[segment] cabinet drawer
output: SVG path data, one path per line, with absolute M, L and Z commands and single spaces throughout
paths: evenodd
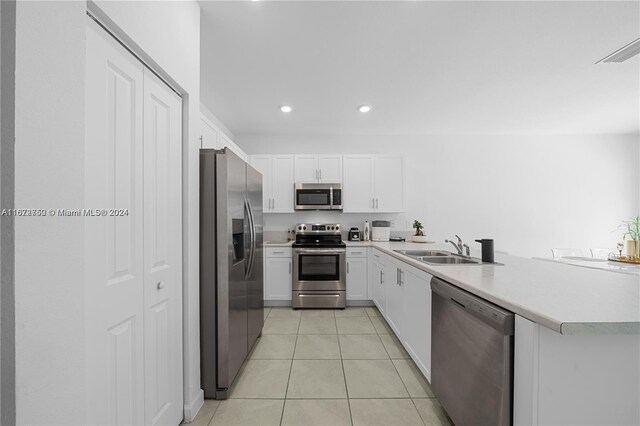
M 367 247 L 347 247 L 346 253 L 346 257 L 354 257 L 358 258 L 363 257 L 367 257 Z
M 372 257 L 373 261 L 377 262 L 380 264 L 384 263 L 383 262 L 383 257 L 384 255 L 378 250 L 372 250 Z
M 274 257 L 279 258 L 291 258 L 292 256 L 292 249 L 289 247 L 266 247 L 265 252 L 265 256 L 268 258 Z

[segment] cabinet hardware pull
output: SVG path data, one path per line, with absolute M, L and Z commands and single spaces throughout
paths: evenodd
M 165 286 L 164 282 L 162 281 L 161 281 L 157 283 L 157 289 L 160 290 L 164 288 Z
M 284 251 L 274 251 L 271 253 L 276 254 L 284 254 Z
M 347 273 L 349 273 L 349 264 L 350 264 L 348 261 L 346 267 L 347 265 Z
M 380 283 L 382 286 L 383 280 L 383 271 L 380 271 Z
M 288 263 L 289 269 L 289 274 L 291 274 L 292 270 L 291 271 L 292 266 L 291 262 Z
M 376 209 L 378 209 L 379 205 L 379 200 L 376 196 Z
M 322 180 L 322 171 L 323 170 L 319 169 L 319 179 Z

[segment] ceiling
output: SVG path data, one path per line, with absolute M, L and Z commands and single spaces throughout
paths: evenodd
M 637 56 L 619 65 L 594 63 L 640 36 L 640 2 L 420 2 L 250 1 L 235 2 L 201 1 L 201 101 L 235 134 L 579 134 L 638 133 L 640 129 L 640 61 Z M 363 104 L 372 104 L 372 111 L 363 115 L 356 108 Z M 280 113 L 279 105 L 292 105 L 292 113 Z

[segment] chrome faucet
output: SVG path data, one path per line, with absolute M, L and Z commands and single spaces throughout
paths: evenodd
M 463 243 L 462 239 L 457 235 L 454 236 L 457 238 L 458 242 L 456 243 L 450 240 L 445 240 L 445 242 L 450 243 L 456 248 L 458 256 L 459 255 L 463 255 L 463 246 L 466 246 Z M 467 251 L 469 251 L 468 246 L 467 247 Z

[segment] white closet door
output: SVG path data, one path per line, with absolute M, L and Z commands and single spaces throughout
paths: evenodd
M 181 127 L 182 105 L 181 98 L 146 68 L 144 72 L 144 270 L 144 294 L 145 386 L 146 424 L 179 424 L 182 419 L 182 282 L 181 167 L 182 131 Z
M 128 216 L 84 217 L 85 236 L 86 360 L 86 396 L 87 424 L 144 424 L 143 313 L 143 202 L 142 194 L 143 164 L 143 66 L 101 28 L 88 17 L 86 64 L 85 207 L 95 209 L 127 209 Z

